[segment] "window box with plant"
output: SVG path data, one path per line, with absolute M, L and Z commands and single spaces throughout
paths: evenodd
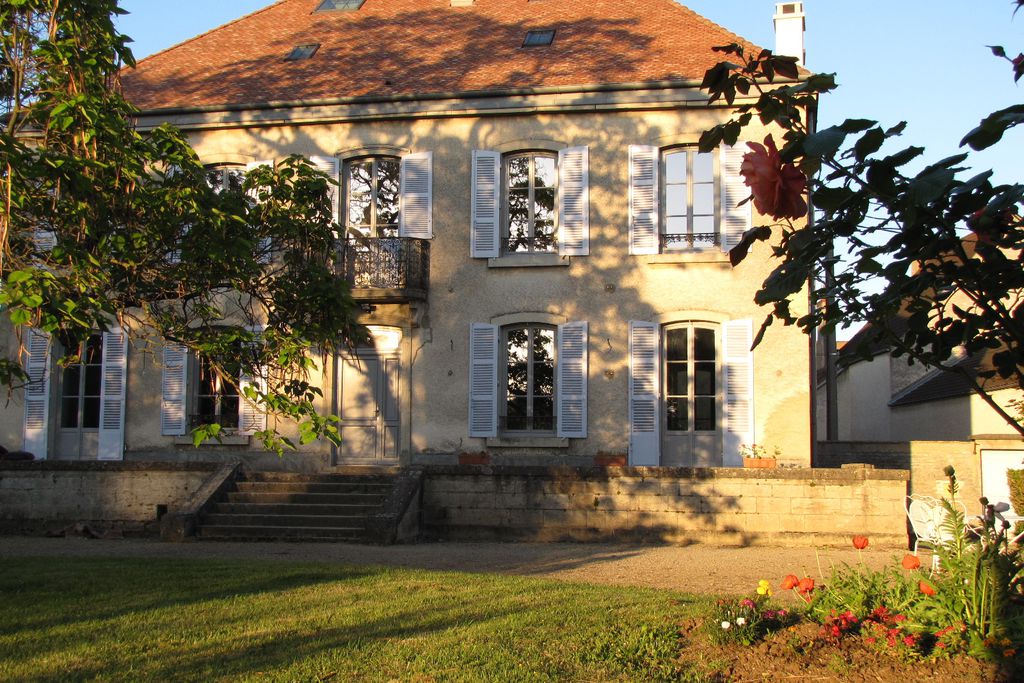
M 779 448 L 775 447 L 770 451 L 766 446 L 754 443 L 750 444 L 741 444 L 739 450 L 740 454 L 743 459 L 743 464 L 744 468 L 760 468 L 764 469 L 777 467 L 777 458 L 781 453 Z

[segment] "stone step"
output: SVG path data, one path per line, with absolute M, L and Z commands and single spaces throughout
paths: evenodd
M 221 514 L 293 515 L 312 515 L 316 516 L 335 515 L 341 516 L 364 515 L 379 509 L 379 504 L 292 504 L 288 503 L 276 504 L 241 503 L 219 503 L 214 506 L 214 513 Z
M 254 504 L 313 504 L 380 506 L 385 499 L 384 494 L 353 493 L 338 494 L 334 493 L 257 492 L 234 491 L 227 493 L 227 502 L 231 503 Z
M 363 528 L 353 527 L 297 527 L 265 525 L 259 526 L 201 525 L 197 534 L 200 539 L 219 540 L 274 541 L 278 540 L 295 541 L 323 541 L 328 542 L 365 540 Z
M 237 490 L 241 492 L 284 492 L 307 493 L 335 493 L 339 494 L 354 493 L 371 493 L 381 495 L 385 495 L 392 490 L 393 486 L 390 482 L 336 482 L 302 481 L 251 481 L 245 480 L 237 482 Z
M 347 516 L 333 515 L 289 515 L 267 514 L 230 514 L 215 512 L 205 516 L 203 523 L 215 527 L 219 526 L 276 527 L 320 527 L 365 528 L 365 515 L 351 515 Z
M 352 468 L 355 473 L 349 474 L 338 472 L 312 474 L 281 472 L 255 472 L 247 473 L 245 481 L 262 482 L 271 482 L 275 481 L 294 482 L 349 483 L 392 483 L 394 474 L 398 473 L 398 468 L 389 469 L 375 468 Z

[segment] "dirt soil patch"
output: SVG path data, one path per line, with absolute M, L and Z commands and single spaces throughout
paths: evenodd
M 771 681 L 840 681 L 856 683 L 906 683 L 910 681 L 928 680 L 944 683 L 982 683 L 1020 681 L 1024 671 L 1017 674 L 1006 667 L 965 657 L 904 662 L 891 655 L 873 649 L 856 636 L 844 638 L 838 644 L 827 641 L 820 634 L 820 624 L 805 622 L 774 634 L 753 646 L 721 645 L 711 641 L 704 622 L 692 621 L 682 625 L 683 658 L 687 663 L 699 662 L 718 671 L 718 680 L 739 683 Z

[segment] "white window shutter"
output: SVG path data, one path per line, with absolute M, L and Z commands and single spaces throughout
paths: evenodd
M 630 254 L 637 255 L 659 253 L 659 149 L 653 146 L 641 145 L 630 145 L 629 150 L 629 224 Z
M 128 335 L 124 329 L 118 329 L 103 334 L 100 415 L 98 442 L 98 460 L 122 460 L 124 453 L 124 429 L 127 369 Z
M 330 157 L 313 155 L 309 159 L 310 164 L 327 175 L 335 183 L 339 182 L 339 160 L 335 157 Z M 339 203 L 338 194 L 339 186 L 335 184 L 328 185 L 332 211 L 332 219 L 335 223 L 339 223 Z
M 267 367 L 257 367 L 257 376 L 242 375 L 239 379 L 239 391 L 240 395 L 239 412 L 239 433 L 243 435 L 251 435 L 267 429 L 267 415 L 261 406 L 248 400 L 245 395 L 246 388 L 251 388 L 257 392 L 266 392 L 267 388 L 266 380 L 267 372 Z M 263 327 L 249 328 L 258 335 L 263 331 Z
M 471 257 L 476 258 L 497 258 L 500 254 L 500 235 L 501 153 L 484 150 L 474 150 L 472 161 L 472 179 L 473 183 L 471 201 Z
M 727 252 L 739 243 L 744 233 L 752 227 L 751 201 L 740 206 L 736 206 L 750 195 L 750 191 L 739 172 L 747 146 L 742 146 L 723 146 L 720 151 L 721 213 L 721 243 L 723 252 Z
M 24 390 L 24 416 L 23 449 L 31 453 L 38 459 L 46 459 L 48 455 L 48 436 L 50 392 L 50 336 L 43 332 L 35 329 L 28 329 L 26 336 L 27 357 L 25 363 L 25 370 L 28 375 L 28 382 Z
M 497 326 L 483 323 L 475 323 L 471 325 L 470 350 L 469 434 L 473 437 L 497 437 L 497 412 L 498 396 L 497 375 L 499 330 Z
M 754 410 L 753 355 L 751 349 L 753 337 L 752 321 L 748 318 L 725 323 L 723 327 L 723 349 L 725 382 L 725 425 L 723 445 L 723 466 L 743 466 L 738 447 L 742 444 L 750 444 L 754 442 Z
M 560 438 L 587 438 L 588 345 L 588 322 L 572 322 L 558 326 L 557 387 L 557 433 Z
M 161 416 L 161 435 L 184 436 L 187 430 L 186 401 L 187 389 L 188 351 L 184 345 L 167 341 L 163 349 Z
M 563 149 L 559 153 L 559 228 L 558 247 L 560 255 L 581 256 L 589 255 L 589 151 L 587 146 Z
M 272 239 L 268 237 L 263 237 L 258 244 L 259 257 L 258 262 L 265 265 L 270 263 L 272 259 Z M 265 166 L 274 167 L 274 160 L 262 160 L 251 162 L 246 165 L 246 174 L 261 166 Z M 256 194 L 252 193 L 251 195 L 253 199 L 258 201 Z
M 426 239 L 432 239 L 432 151 L 405 155 L 401 158 L 400 184 L 399 236 Z
M 630 364 L 629 387 L 629 419 L 630 425 L 629 462 L 630 466 L 658 466 L 660 462 L 660 329 L 657 324 L 639 321 L 629 321 L 629 350 Z

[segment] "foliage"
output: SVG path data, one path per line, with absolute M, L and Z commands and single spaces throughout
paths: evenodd
M 243 390 L 247 399 L 270 412 L 299 422 L 302 443 L 319 437 L 338 438 L 334 420 L 317 415 L 312 406 L 321 391 L 307 381 L 317 368 L 314 358 L 361 339 L 365 331 L 355 323 L 354 302 L 334 264 L 335 242 L 328 178 L 297 157 L 248 173 L 243 187 L 216 192 L 208 186 L 204 167 L 181 133 L 167 125 L 143 134 L 133 124 L 134 110 L 116 88 L 120 67 L 134 63 L 125 38 L 114 29 L 111 16 L 122 13 L 116 0 L 11 0 L 0 5 L 4 128 L 0 133 L 2 210 L 0 214 L 0 303 L 19 334 L 30 327 L 49 333 L 62 363 L 73 362 L 79 341 L 95 331 L 125 326 L 137 351 L 172 341 L 209 360 L 226 381 L 237 383 L 240 375 L 258 379 Z M 0 381 L 14 387 L 26 378 L 16 358 L 0 360 Z M 259 435 L 266 447 L 278 451 L 294 445 L 271 428 Z M 197 430 L 196 439 L 219 436 L 219 426 Z
M 1024 511 L 1024 469 L 1011 469 L 1006 472 L 1009 493 L 1010 503 L 1015 511 Z
M 754 443 L 750 444 L 741 444 L 739 448 L 739 453 L 742 458 L 756 458 L 777 459 L 781 452 L 780 448 L 776 446 L 769 450 L 767 446 L 761 444 Z
M 677 628 L 667 625 L 656 627 L 642 624 L 637 626 L 614 628 L 599 634 L 583 658 L 588 663 L 598 663 L 626 673 L 634 680 L 659 681 L 677 681 L 684 670 L 679 658 L 679 634 Z
M 708 632 L 714 641 L 721 644 L 736 643 L 747 646 L 758 642 L 770 634 L 795 622 L 795 616 L 791 611 L 773 606 L 770 601 L 771 593 L 768 581 L 762 580 L 753 596 L 743 598 L 739 600 L 729 599 L 718 600 L 714 611 L 708 621 Z
M 830 580 L 816 592 L 808 608 L 808 613 L 821 622 L 833 613 L 850 612 L 859 619 L 865 619 L 877 609 L 883 607 L 899 613 L 907 611 L 919 597 L 916 582 L 894 567 L 873 571 L 864 566 L 840 565 L 833 567 Z
M 818 131 L 814 124 L 818 96 L 836 89 L 835 74 L 800 75 L 794 58 L 774 55 L 768 50 L 749 56 L 741 45 L 717 47 L 731 59 L 708 70 L 703 83 L 711 103 L 721 100 L 738 105 L 736 117 L 703 133 L 700 145 L 703 151 L 738 141 L 744 128 L 758 122 L 775 131 L 763 144 L 752 143 L 741 170 L 760 210 L 774 221 L 751 229 L 730 253 L 734 264 L 743 260 L 753 242 L 770 240 L 778 264 L 764 282 L 755 301 L 772 308 L 756 340 L 774 320 L 798 325 L 809 333 L 824 326 L 869 322 L 873 340 L 888 343 L 897 355 L 960 375 L 1013 427 L 1024 434 L 1024 424 L 1018 422 L 984 392 L 984 379 L 998 375 L 1024 387 L 1024 267 L 1024 226 L 1020 212 L 1024 184 L 994 184 L 991 171 L 967 175 L 970 152 L 924 163 L 925 149 L 912 146 L 893 150 L 907 122 L 888 126 L 856 117 Z M 977 151 L 998 144 L 1005 132 L 1024 123 L 1024 105 L 1015 105 L 991 114 L 960 143 Z M 794 299 L 802 309 L 807 282 L 814 283 L 813 299 L 822 303 L 801 315 L 790 308 Z M 805 180 L 815 213 L 811 221 L 796 212 Z M 1021 77 L 1024 55 L 1011 60 L 998 45 L 992 53 L 1010 63 L 1015 81 Z M 965 355 L 983 358 L 982 372 L 976 375 L 957 361 Z M 848 254 L 842 269 L 835 269 L 836 253 Z M 780 150 L 774 152 L 776 134 L 781 134 Z

